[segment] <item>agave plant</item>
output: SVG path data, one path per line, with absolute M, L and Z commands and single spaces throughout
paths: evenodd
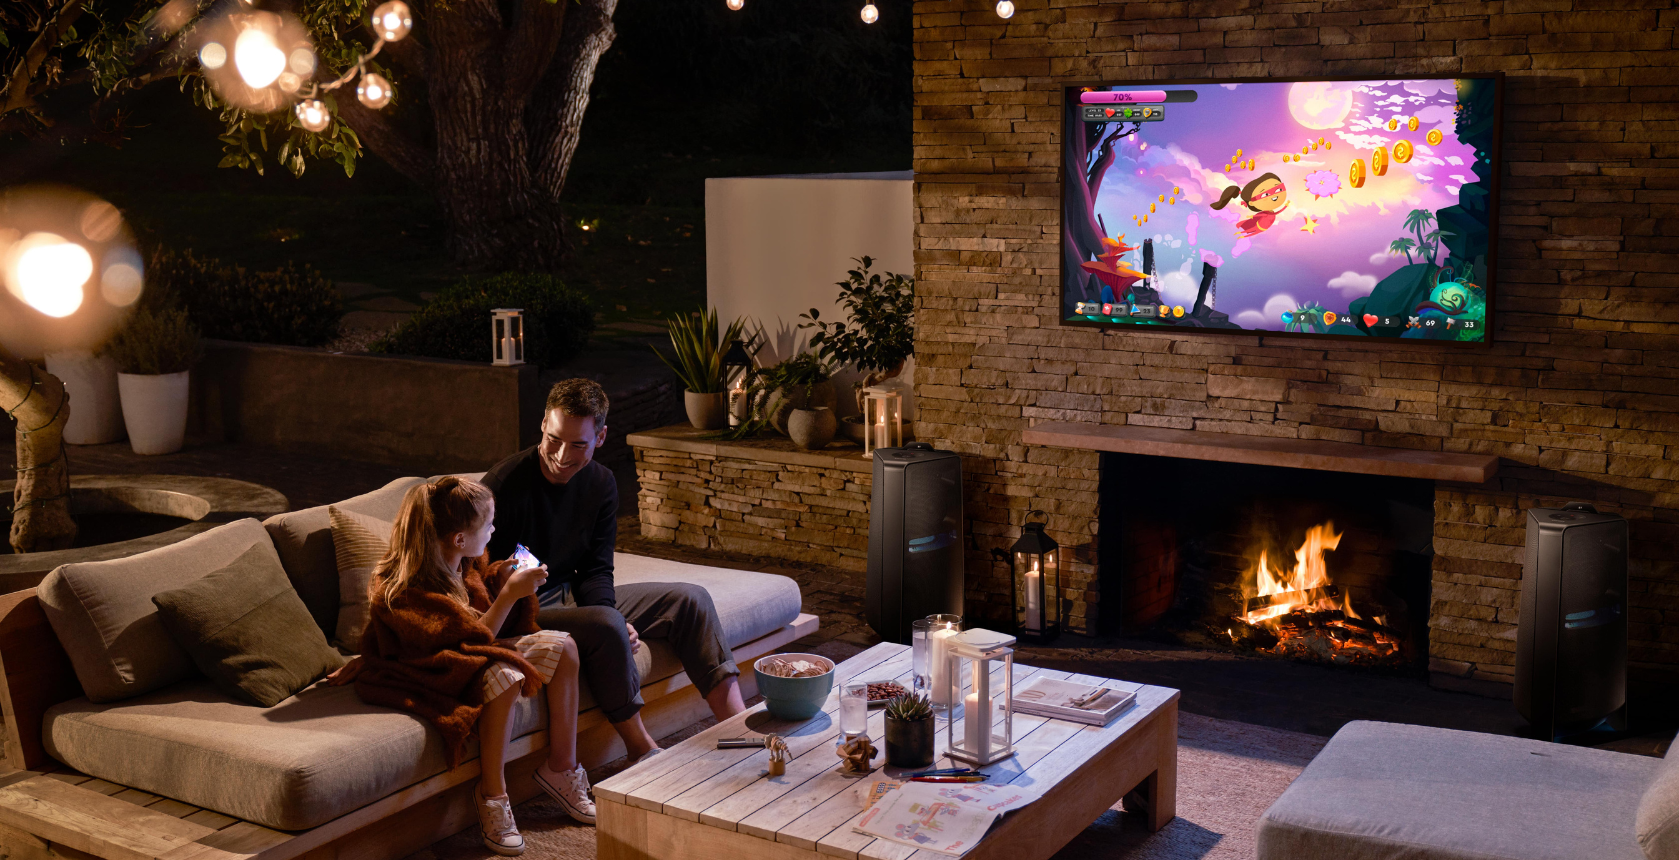
M 651 348 L 661 361 L 674 372 L 687 390 L 696 393 L 716 393 L 726 390 L 727 378 L 723 357 L 728 345 L 740 337 L 745 326 L 745 319 L 736 319 L 724 332 L 720 333 L 717 311 L 713 309 L 686 316 L 673 317 L 666 321 L 674 355 L 669 357 L 655 347 Z
M 932 710 L 929 698 L 925 695 L 911 693 L 895 697 L 887 704 L 885 712 L 888 717 L 900 721 L 916 721 L 932 717 Z

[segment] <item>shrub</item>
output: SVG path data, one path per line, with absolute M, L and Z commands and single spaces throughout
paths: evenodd
M 131 374 L 158 375 L 189 371 L 202 355 L 202 345 L 198 331 L 182 309 L 142 307 L 135 311 L 107 345 L 105 351 L 115 362 L 121 372 Z
M 561 365 L 581 352 L 594 328 L 594 310 L 587 296 L 568 287 L 552 275 L 505 273 L 491 276 L 468 278 L 442 291 L 395 331 L 371 345 L 370 352 L 409 355 L 482 362 L 491 360 L 490 312 L 497 308 L 521 308 L 523 312 L 526 362 L 546 367 Z
M 319 346 L 336 339 L 344 311 L 342 299 L 336 287 L 314 268 L 289 262 L 277 270 L 255 272 L 185 251 L 161 250 L 153 254 L 147 269 L 147 307 L 165 307 L 178 303 L 205 336 L 230 340 L 300 346 Z

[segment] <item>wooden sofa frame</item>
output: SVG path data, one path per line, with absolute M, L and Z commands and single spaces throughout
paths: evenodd
M 7 860 L 294 860 L 396 860 L 475 824 L 471 793 L 480 765 L 476 759 L 412 785 L 307 831 L 280 831 L 77 773 L 50 759 L 42 746 L 42 722 L 47 708 L 83 695 L 70 663 L 40 607 L 34 588 L 0 596 L 0 743 L 5 767 L 0 773 L 0 854 Z M 684 672 L 642 688 L 644 722 L 654 738 L 669 734 L 708 716 L 711 712 Z M 589 769 L 623 756 L 623 744 L 597 707 L 579 714 L 579 757 Z M 519 802 L 540 792 L 531 777 L 548 743 L 545 730 L 514 740 L 508 758 L 509 793 Z M 801 613 L 790 625 L 735 649 L 734 658 L 741 667 L 819 628 L 816 616 Z M 755 674 L 747 669 L 740 678 L 743 697 L 756 696 Z

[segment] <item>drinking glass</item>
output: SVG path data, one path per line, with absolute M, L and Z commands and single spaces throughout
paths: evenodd
M 868 708 L 868 684 L 864 682 L 849 682 L 842 685 L 840 699 L 840 731 L 848 736 L 865 734 L 867 730 Z

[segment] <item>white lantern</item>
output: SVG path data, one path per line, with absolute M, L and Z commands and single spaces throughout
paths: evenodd
M 522 309 L 504 309 L 492 310 L 493 366 L 509 366 L 525 364 L 522 321 Z
M 992 631 L 976 628 L 946 639 L 946 654 L 950 662 L 944 674 L 952 698 L 960 696 L 962 711 L 959 718 L 954 715 L 947 722 L 947 755 L 980 768 L 1015 755 L 1012 743 L 1012 658 L 1016 638 Z M 962 660 L 970 664 L 973 691 L 961 697 Z M 994 693 L 991 675 L 994 660 L 1002 662 L 1001 690 Z M 994 732 L 1000 715 L 1003 731 L 1000 736 Z M 959 722 L 961 735 L 957 736 Z
M 876 449 L 901 447 L 903 442 L 902 411 L 903 399 L 900 391 L 882 387 L 864 388 L 865 395 L 863 417 L 864 424 L 865 456 L 871 457 Z

